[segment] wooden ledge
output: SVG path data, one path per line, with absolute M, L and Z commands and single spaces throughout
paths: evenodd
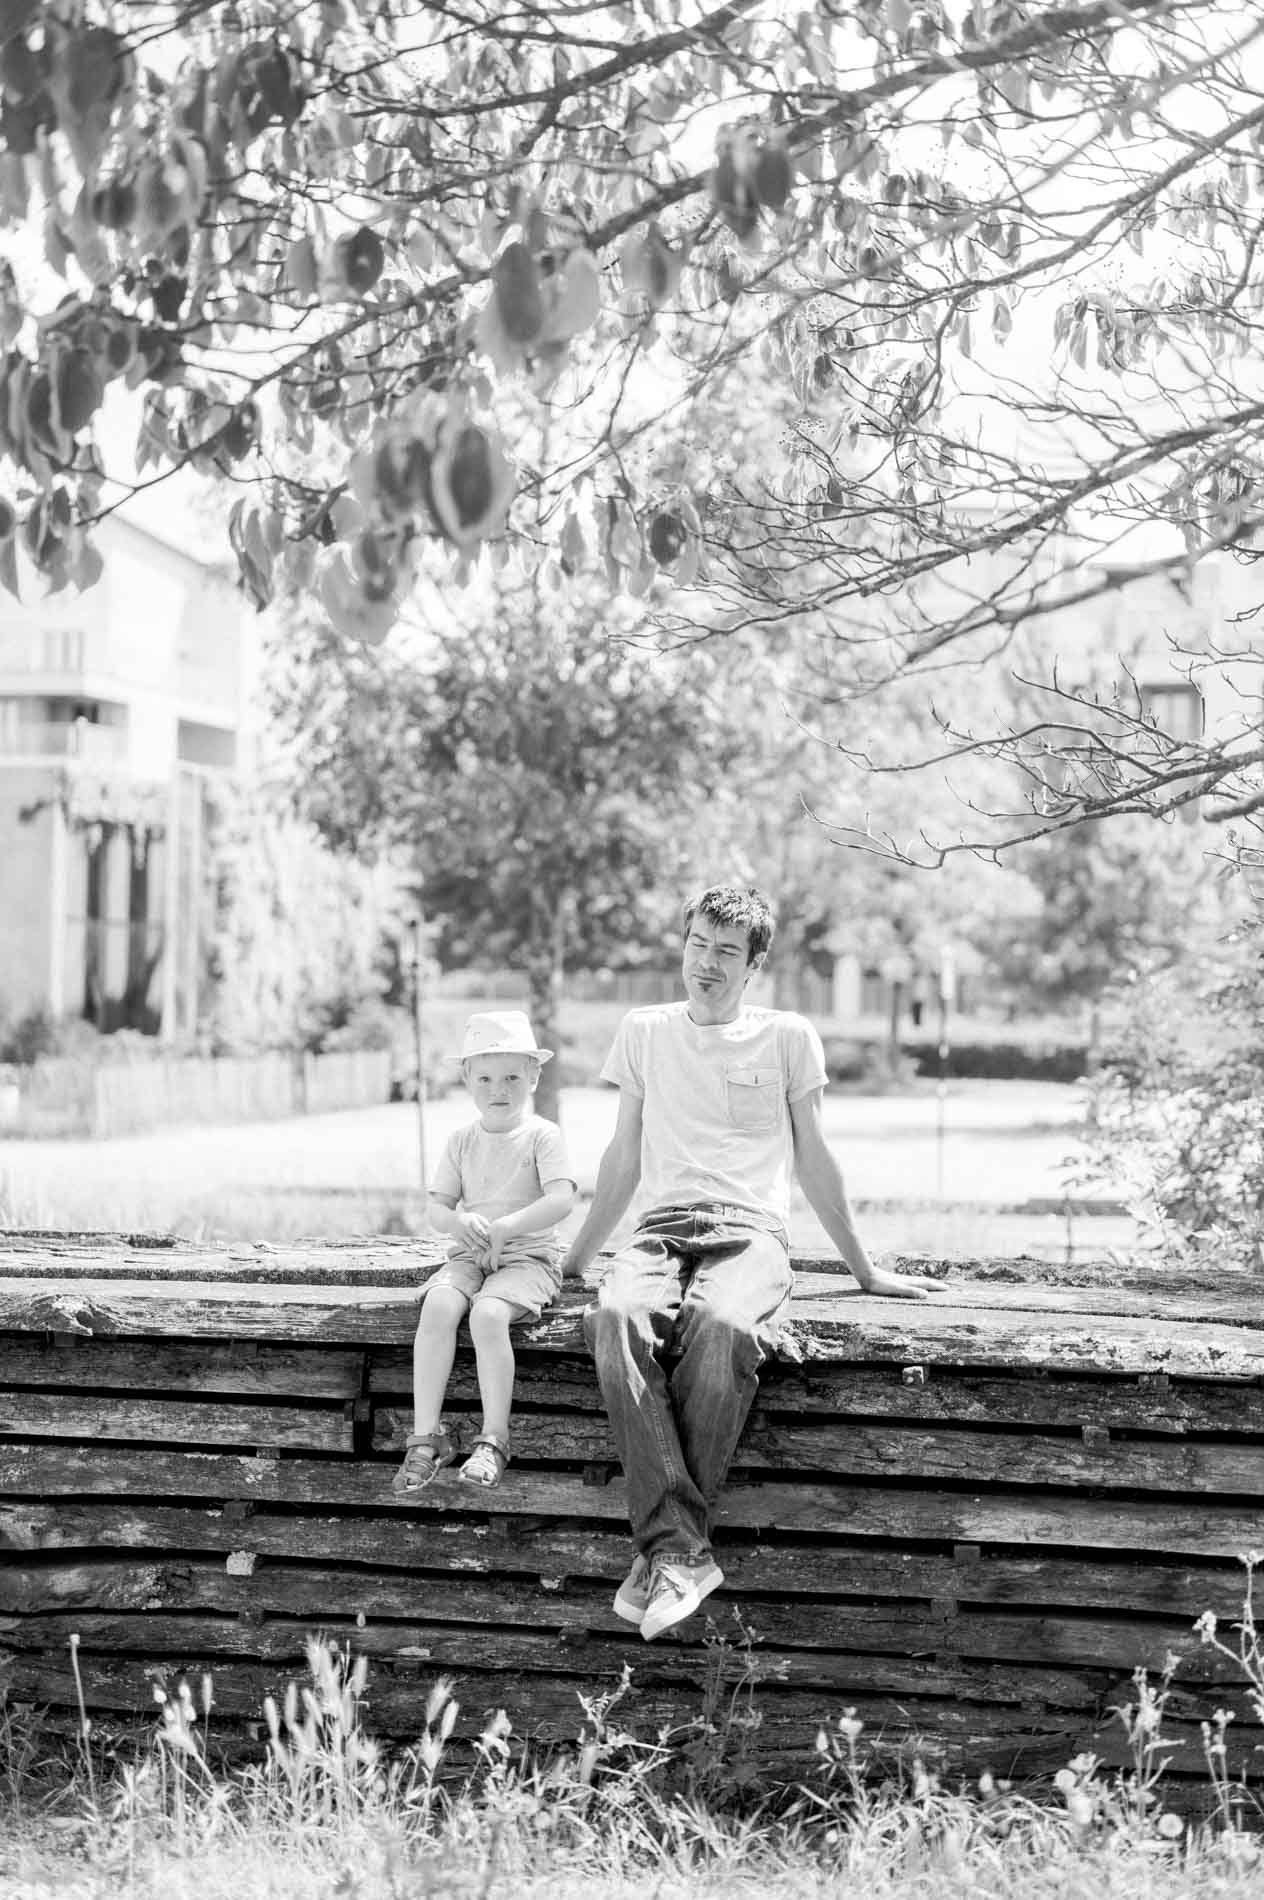
M 941 1277 L 945 1290 L 921 1302 L 867 1296 L 836 1260 L 798 1254 L 790 1320 L 781 1356 L 792 1361 L 886 1362 L 1065 1373 L 1162 1374 L 1239 1383 L 1264 1379 L 1264 1294 L 1243 1277 L 1227 1276 L 1218 1285 L 1143 1272 L 1124 1279 L 1104 1262 L 1098 1279 L 1083 1265 L 1070 1272 L 1027 1259 L 980 1262 L 896 1262 Z M 251 1246 L 198 1244 L 168 1236 L 0 1233 L 0 1330 L 84 1336 L 128 1334 L 159 1337 L 268 1339 L 312 1344 L 397 1345 L 412 1340 L 419 1288 L 439 1264 L 440 1250 L 431 1239 L 398 1237 Z M 603 1272 L 600 1261 L 580 1282 L 566 1285 L 558 1306 L 520 1335 L 523 1352 L 584 1353 L 580 1316 Z

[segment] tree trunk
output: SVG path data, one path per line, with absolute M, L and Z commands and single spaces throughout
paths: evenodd
M 550 959 L 532 960 L 528 970 L 530 1018 L 537 1042 L 543 1046 L 557 1050 L 560 995 L 560 972 Z M 561 1058 L 556 1053 L 552 1060 L 543 1064 L 535 1097 L 535 1113 L 560 1123 Z
M 538 937 L 527 949 L 527 968 L 530 1018 L 537 1043 L 555 1050 L 554 1058 L 543 1065 L 535 1098 L 535 1112 L 560 1124 L 560 1092 L 564 1079 L 559 1051 L 561 990 L 563 974 L 569 900 L 565 897 L 554 906 L 547 927 L 547 936 Z

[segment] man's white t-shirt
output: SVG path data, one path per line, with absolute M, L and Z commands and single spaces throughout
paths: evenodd
M 641 1177 L 635 1205 L 638 1214 L 666 1205 L 721 1201 L 760 1210 L 788 1223 L 794 1158 L 789 1105 L 827 1084 L 823 1047 L 816 1031 L 804 1017 L 790 1012 L 747 1006 L 733 1022 L 716 1025 L 694 1024 L 685 1002 L 634 1009 L 623 1020 L 600 1076 L 643 1101 Z

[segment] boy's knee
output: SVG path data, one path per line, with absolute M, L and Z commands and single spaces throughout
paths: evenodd
M 506 1334 L 517 1309 L 505 1301 L 490 1296 L 478 1298 L 470 1308 L 469 1326 L 471 1335 L 475 1340 Z
M 430 1331 L 458 1325 L 467 1310 L 469 1303 L 464 1294 L 454 1287 L 441 1285 L 432 1287 L 424 1294 L 417 1329 L 419 1335 L 423 1336 Z

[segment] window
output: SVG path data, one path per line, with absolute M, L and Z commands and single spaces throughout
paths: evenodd
M 1153 722 L 1159 734 L 1181 743 L 1195 744 L 1201 739 L 1204 731 L 1205 711 L 1202 694 L 1196 686 L 1184 679 L 1139 686 L 1141 711 L 1144 718 Z M 1193 798 L 1179 808 L 1177 815 L 1183 823 L 1196 823 L 1199 816 L 1201 799 Z
M 1139 689 L 1142 716 L 1154 722 L 1160 732 L 1180 741 L 1196 741 L 1202 738 L 1204 727 L 1204 706 L 1202 694 L 1196 686 L 1184 679 L 1141 685 Z

